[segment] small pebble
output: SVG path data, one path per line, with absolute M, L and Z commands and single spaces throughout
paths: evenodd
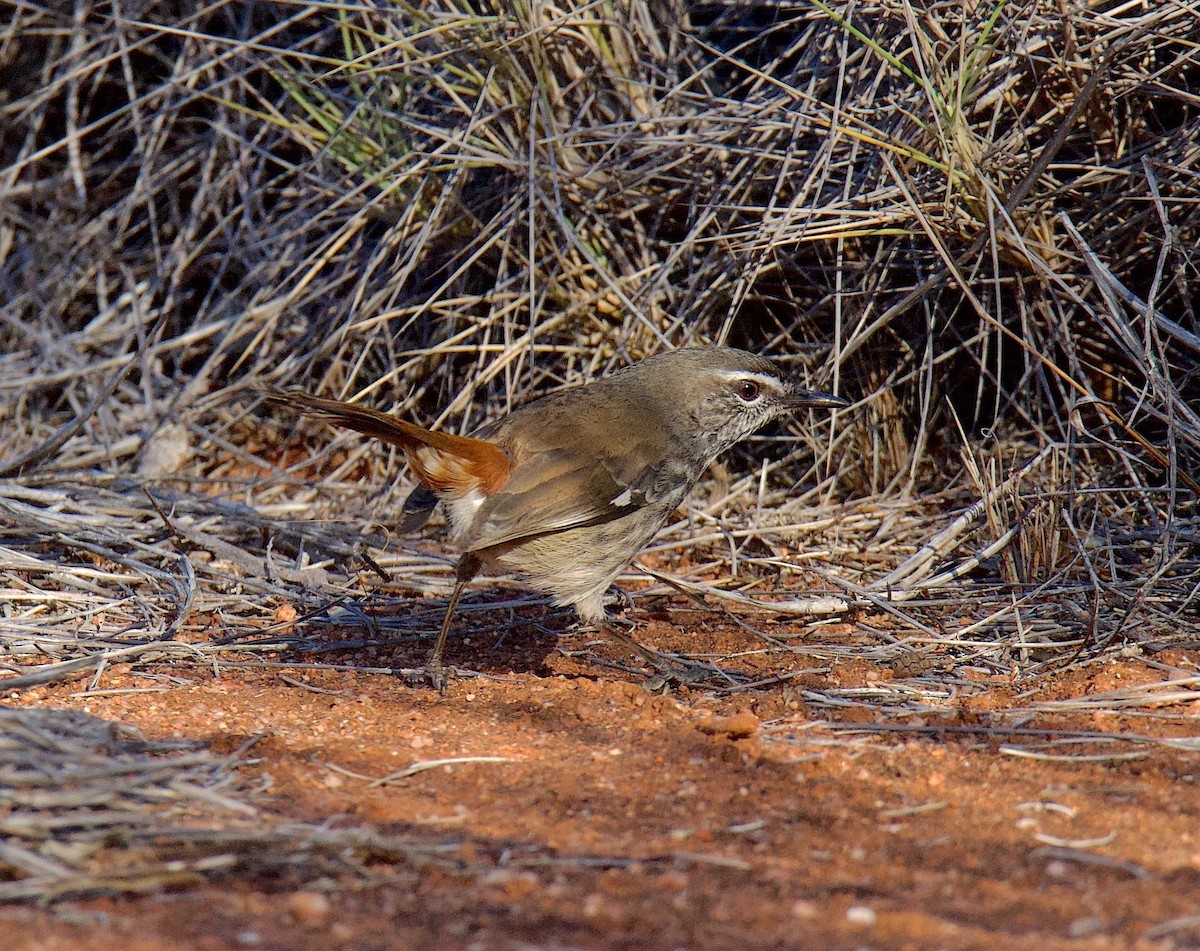
M 860 906 L 856 905 L 848 908 L 845 915 L 847 922 L 856 925 L 866 927 L 874 926 L 877 921 L 877 914 L 873 909 L 867 906 Z
M 710 717 L 701 721 L 697 725 L 701 732 L 712 735 L 725 735 L 733 739 L 737 739 L 750 737 L 759 729 L 760 721 L 751 711 L 743 709 L 728 717 Z
M 1104 921 L 1097 916 L 1079 918 L 1071 922 L 1068 932 L 1070 938 L 1077 939 L 1088 937 L 1102 933 L 1106 927 Z
M 293 919 L 299 924 L 312 928 L 322 927 L 328 923 L 332 909 L 329 899 L 323 893 L 307 891 L 301 891 L 293 894 L 288 901 L 288 909 Z
M 178 471 L 188 459 L 191 454 L 189 430 L 182 423 L 172 423 L 163 427 L 149 437 L 144 444 L 141 459 L 138 466 L 139 475 L 150 478 L 163 477 Z

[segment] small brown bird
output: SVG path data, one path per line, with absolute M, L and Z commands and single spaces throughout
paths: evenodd
M 603 596 L 618 575 L 662 527 L 715 457 L 771 420 L 803 407 L 842 407 L 848 402 L 831 394 L 803 389 L 766 358 L 734 348 L 708 347 L 663 352 L 584 386 L 542 397 L 479 429 L 470 437 L 432 431 L 375 410 L 296 392 L 272 391 L 263 395 L 271 402 L 341 425 L 400 447 L 419 484 L 406 501 L 401 528 L 410 531 L 422 526 L 440 500 L 447 509 L 453 541 L 462 552 L 449 605 L 424 673 L 443 685 L 442 656 L 452 617 L 465 585 L 480 573 L 513 572 L 532 587 L 550 594 L 556 605 L 573 607 L 585 623 L 606 624 Z M 608 624 L 606 629 L 659 666 L 662 658 Z

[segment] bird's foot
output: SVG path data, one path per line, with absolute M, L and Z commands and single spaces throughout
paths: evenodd
M 605 609 L 608 616 L 608 623 L 621 623 L 633 625 L 623 619 L 623 615 L 627 614 L 636 607 L 632 596 L 618 585 L 613 585 L 607 591 L 605 597 Z
M 441 693 L 445 692 L 452 678 L 460 676 L 462 672 L 452 666 L 447 667 L 439 660 L 431 660 L 418 668 L 401 668 L 396 671 L 403 679 L 407 686 L 414 687 L 420 687 L 429 686 Z
M 657 672 L 643 681 L 643 686 L 649 693 L 660 694 L 668 693 L 673 687 L 728 687 L 734 679 L 729 673 L 713 665 L 682 661 L 654 651 L 659 656 L 655 659 L 646 658 L 650 664 Z

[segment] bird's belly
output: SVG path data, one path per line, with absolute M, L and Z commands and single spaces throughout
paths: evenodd
M 557 605 L 574 607 L 584 622 L 595 623 L 604 620 L 603 595 L 619 574 L 657 532 L 668 516 L 645 510 L 638 510 L 613 521 L 530 537 L 513 542 L 475 551 L 488 571 L 513 572 L 532 587 L 550 594 Z

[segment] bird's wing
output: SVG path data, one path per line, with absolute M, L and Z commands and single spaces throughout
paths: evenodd
M 663 471 L 661 463 L 642 447 L 625 445 L 620 453 L 581 452 L 576 449 L 544 449 L 517 465 L 503 489 L 484 499 L 468 531 L 456 541 L 466 550 L 475 550 L 532 536 L 610 521 L 665 499 L 671 492 L 681 496 L 687 489 Z

